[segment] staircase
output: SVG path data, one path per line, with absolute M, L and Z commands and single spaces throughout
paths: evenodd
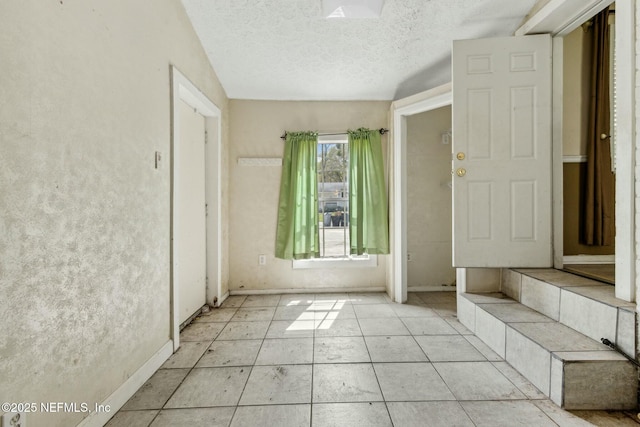
M 638 373 L 636 367 L 627 358 L 601 343 L 600 338 L 606 338 L 635 360 L 636 346 L 636 305 L 615 298 L 613 286 L 553 269 L 502 269 L 498 293 L 459 293 L 458 298 L 458 319 L 554 402 L 565 409 L 614 410 L 636 409 L 637 405 Z

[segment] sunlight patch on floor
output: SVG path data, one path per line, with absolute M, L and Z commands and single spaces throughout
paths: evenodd
M 301 313 L 299 317 L 287 328 L 287 331 L 294 331 L 320 329 L 324 330 L 329 329 L 338 316 L 341 309 L 345 306 L 346 300 L 342 299 L 338 300 L 324 300 L 312 302 L 305 312 Z M 292 301 L 287 305 L 297 305 L 298 301 Z

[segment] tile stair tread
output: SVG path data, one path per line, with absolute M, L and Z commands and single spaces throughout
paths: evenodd
M 607 305 L 615 307 L 635 310 L 636 304 L 634 303 L 622 300 L 615 297 L 615 288 L 611 285 L 563 271 L 552 269 L 511 269 L 514 271 L 534 279 L 542 281 L 550 285 L 558 287 L 563 290 L 575 293 Z
M 495 292 L 493 293 L 478 293 L 476 294 L 472 293 L 468 293 L 462 294 L 470 301 L 476 304 L 482 304 L 480 303 L 491 304 L 497 304 L 514 303 L 518 302 L 514 300 L 500 292 Z
M 462 293 L 461 296 L 472 302 L 499 320 L 551 353 L 558 353 L 558 357 L 564 359 L 560 354 L 567 353 L 566 358 L 579 361 L 582 354 L 586 360 L 593 360 L 591 353 L 602 353 L 597 360 L 624 361 L 624 357 L 608 347 L 599 342 L 594 340 L 571 328 L 549 318 L 540 313 L 501 294 L 478 294 Z M 518 312 L 522 313 L 524 317 L 530 318 L 547 319 L 542 321 L 534 322 L 510 321 L 518 317 Z M 505 300 L 512 301 L 506 309 Z M 481 299 L 482 303 L 474 302 Z
M 602 287 L 589 286 L 579 287 L 573 287 L 566 290 L 580 295 L 610 306 L 618 308 L 633 309 L 635 310 L 636 304 L 619 299 L 615 297 L 615 288 L 610 285 L 605 285 Z
M 514 301 L 514 304 L 493 304 L 489 303 L 476 305 L 481 308 L 498 319 L 506 323 L 519 322 L 519 323 L 544 322 L 554 322 L 554 320 L 532 309 Z
M 475 294 L 460 293 L 459 298 L 474 304 L 473 316 L 481 310 L 503 325 L 506 333 L 505 342 L 505 360 L 536 386 L 556 404 L 562 407 L 572 409 L 629 409 L 635 407 L 638 387 L 636 369 L 624 356 L 595 340 L 559 322 L 553 320 L 536 322 L 522 322 L 517 320 L 544 319 L 546 316 L 520 303 L 496 294 L 482 294 L 482 299 Z
M 562 352 L 573 351 L 577 352 L 592 351 L 604 351 L 613 354 L 617 354 L 607 346 L 588 337 L 575 330 L 557 322 L 550 323 L 508 323 L 509 326 L 537 344 L 551 352 Z
M 512 269 L 512 270 L 535 279 L 540 280 L 555 286 L 563 288 L 577 286 L 597 286 L 599 287 L 612 286 L 607 284 L 591 279 L 554 269 Z
M 551 353 L 553 357 L 569 362 L 577 361 L 582 362 L 595 361 L 593 362 L 606 361 L 620 361 L 627 362 L 627 359 L 622 355 L 610 350 L 611 351 L 560 351 Z

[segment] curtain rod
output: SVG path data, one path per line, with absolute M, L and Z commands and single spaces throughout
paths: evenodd
M 341 132 L 339 133 L 319 133 L 318 136 L 329 136 L 346 135 L 349 133 L 345 132 Z M 379 131 L 381 135 L 383 135 L 389 132 L 389 130 L 385 128 L 381 128 L 377 130 Z M 286 131 L 285 134 L 280 137 L 282 140 L 286 139 Z

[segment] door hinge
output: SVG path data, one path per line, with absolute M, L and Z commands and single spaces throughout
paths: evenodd
M 208 205 L 209 204 L 205 203 L 205 216 L 208 216 Z
M 208 133 L 205 129 L 204 136 L 204 141 L 206 145 L 208 142 Z

